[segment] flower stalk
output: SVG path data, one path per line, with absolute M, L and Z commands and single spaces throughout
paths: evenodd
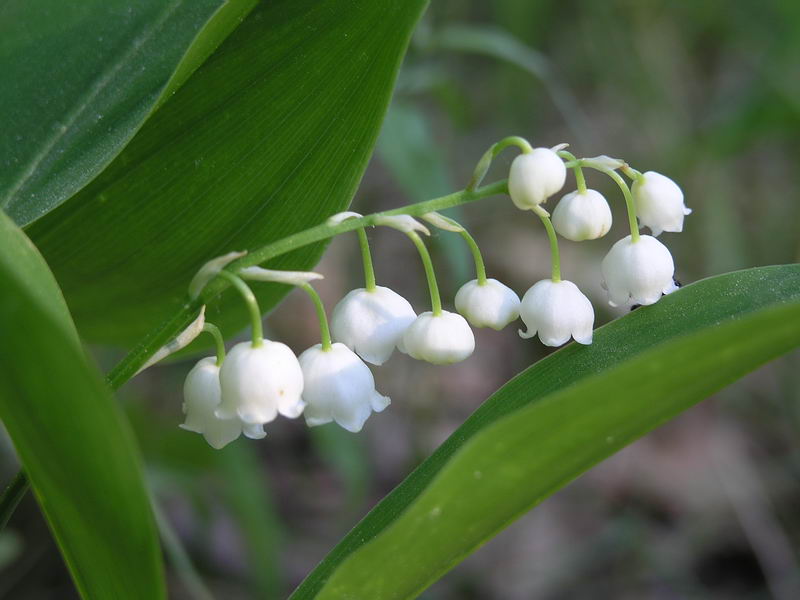
M 412 231 L 407 234 L 414 244 L 418 251 L 423 264 L 429 289 L 433 316 L 440 316 L 442 313 L 442 305 L 431 257 L 424 243 L 420 237 L 416 232 Z
M 365 228 L 362 227 L 357 230 L 364 272 L 365 284 L 365 289 L 371 292 L 376 289 L 376 282 L 369 244 Z
M 223 363 L 226 355 L 224 340 L 219 328 L 211 323 L 206 322 L 203 326 L 202 331 L 211 334 L 215 341 L 216 355 L 216 366 L 220 367 Z
M 240 277 L 229 271 L 223 270 L 218 273 L 218 276 L 226 280 L 233 285 L 242 297 L 246 305 L 251 319 L 252 335 L 252 345 L 255 349 L 263 344 L 263 334 L 262 315 L 255 296 L 250 288 Z
M 550 219 L 548 212 L 539 206 L 535 206 L 532 211 L 539 216 L 547 232 L 550 244 L 551 254 L 551 278 L 553 282 L 561 282 L 560 257 L 557 236 Z
M 309 296 L 314 304 L 319 323 L 322 350 L 328 352 L 332 347 L 332 342 L 327 317 L 323 303 L 319 295 L 311 285 L 306 283 L 300 286 Z

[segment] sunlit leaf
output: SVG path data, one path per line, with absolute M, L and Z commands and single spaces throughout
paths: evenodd
M 124 0 L 83 0 L 74 3 L 49 0 L 9 0 L 0 5 L 0 72 L 3 78 L 0 95 L 0 207 L 21 225 L 30 223 L 62 203 L 89 182 L 120 152 L 158 103 L 167 98 L 202 63 L 253 6 L 256 0 L 143 0 L 135 3 Z
M 32 226 L 30 233 L 56 274 L 81 333 L 93 339 L 129 344 L 180 310 L 186 299 L 186 289 L 196 270 L 207 260 L 234 250 L 247 250 L 318 223 L 349 204 L 370 155 L 410 33 L 425 3 L 421 0 L 405 2 L 339 0 L 262 2 L 220 47 L 154 115 L 112 165 L 78 195 Z M 244 326 L 247 317 L 237 297 L 208 308 L 207 319 L 221 324 L 227 335 Z M 316 262 L 325 246 L 317 243 L 273 262 L 272 267 L 306 270 Z M 290 289 L 276 284 L 254 285 L 265 311 Z
M 359 523 L 295 592 L 293 599 L 367 597 L 375 600 L 412 598 L 503 527 L 593 465 L 705 397 L 767 361 L 800 345 L 800 266 L 794 265 L 741 271 L 701 281 L 597 330 L 591 347 L 572 344 L 524 371 L 495 393 L 447 441 Z
M 158 540 L 137 450 L 129 428 L 106 384 L 80 347 L 59 290 L 40 255 L 6 215 L 0 212 L 0 405 L 0 419 L 7 430 L 78 589 L 85 598 L 105 598 L 155 600 L 164 597 L 164 583 Z

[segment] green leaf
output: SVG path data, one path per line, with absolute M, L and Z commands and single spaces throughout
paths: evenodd
M 33 225 L 29 233 L 56 273 L 81 334 L 92 339 L 129 344 L 181 309 L 191 277 L 206 260 L 233 250 L 251 249 L 318 223 L 349 204 L 370 155 L 412 27 L 421 13 L 425 1 L 288 0 L 261 3 L 180 90 L 158 110 L 109 168 L 75 197 Z M 246 314 L 235 294 L 225 294 L 222 305 L 209 306 L 207 316 L 229 334 L 246 324 Z M 271 267 L 308 269 L 319 259 L 325 244 L 315 244 L 273 262 Z M 260 283 L 254 287 L 265 311 L 288 292 L 288 286 Z
M 41 257 L 19 229 L 0 210 L 0 418 L 8 432 L 76 584 L 83 597 L 154 600 L 164 597 L 164 583 L 158 539 L 136 447 L 126 422 L 106 384 L 81 349 L 59 290 Z
M 29 224 L 62 203 L 93 179 L 126 145 L 157 105 L 172 94 L 234 28 L 257 0 L 145 0 L 133 3 L 126 0 L 83 0 L 79 2 L 55 2 L 51 0 L 9 0 L 0 7 L 0 68 L 4 83 L 0 88 L 0 158 L 0 206 L 21 225 Z
M 800 266 L 792 265 L 742 271 L 703 280 L 597 330 L 592 346 L 570 345 L 525 370 L 488 399 L 444 444 L 359 523 L 294 593 L 293 598 L 370 598 L 374 600 L 412 598 L 503 527 L 596 463 L 747 372 L 800 345 Z

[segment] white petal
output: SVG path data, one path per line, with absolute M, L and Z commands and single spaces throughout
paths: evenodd
M 674 262 L 668 249 L 652 236 L 642 235 L 636 243 L 632 241 L 631 236 L 627 236 L 615 243 L 602 262 L 601 268 L 605 285 L 609 295 L 609 303 L 613 306 L 620 306 L 634 303 L 646 305 L 658 301 L 665 290 L 673 288 Z
M 250 439 L 262 439 L 266 437 L 266 433 L 262 424 L 258 424 L 256 425 L 244 425 L 242 429 L 245 436 Z
M 564 185 L 566 178 L 566 168 L 563 162 L 553 150 L 545 148 L 537 148 L 530 152 L 517 156 L 512 163 L 509 174 L 508 186 L 511 199 L 517 207 L 523 210 L 528 210 L 546 201 L 548 197 L 558 192 Z
M 302 372 L 297 359 L 292 351 L 284 344 L 265 340 L 261 346 L 255 348 L 248 342 L 243 342 L 233 347 L 226 357 L 220 372 L 222 395 L 222 403 L 216 413 L 219 417 L 226 418 L 237 416 L 247 424 L 265 424 L 275 419 L 281 408 L 283 413 L 290 412 L 286 407 L 296 406 L 300 402 L 303 386 Z
M 305 413 L 306 422 L 310 427 L 334 421 L 350 432 L 359 432 L 376 405 L 382 410 L 390 401 L 385 397 L 385 403 L 377 400 L 383 397 L 376 393 L 374 379 L 370 370 L 358 356 L 342 343 L 336 343 L 328 350 L 323 350 L 319 344 L 308 349 L 300 355 L 299 359 L 303 372 L 305 383 L 303 398 L 307 405 Z
M 567 194 L 561 198 L 553 213 L 552 222 L 556 232 L 567 239 L 574 241 L 581 241 L 600 238 L 608 232 L 612 224 L 612 214 L 608 203 L 600 193 L 594 190 L 587 190 L 583 193 L 577 191 Z
M 198 362 L 187 376 L 184 386 L 184 398 L 183 409 L 187 418 L 180 428 L 202 434 L 211 447 L 219 449 L 238 438 L 242 430 L 241 423 L 236 419 L 218 419 L 214 414 L 215 408 L 220 405 L 221 395 L 219 376 L 220 369 L 216 365 L 216 357 L 207 357 Z
M 382 395 L 376 391 L 371 398 L 371 402 L 372 410 L 376 412 L 381 412 L 387 408 L 391 403 L 391 399 L 387 396 Z
M 397 345 L 401 342 L 404 332 L 416 317 L 414 310 L 403 297 L 386 287 L 378 286 L 371 292 L 362 288 L 351 291 L 334 308 L 331 319 L 331 329 L 334 340 L 341 342 L 357 353 L 366 361 L 379 366 L 388 360 Z
M 474 336 L 466 320 L 459 314 L 444 311 L 439 315 L 435 316 L 429 311 L 421 314 L 407 329 L 403 339 L 403 343 L 408 354 L 415 359 L 428 361 L 434 364 L 450 364 L 464 360 L 471 355 L 474 350 L 475 344 Z
M 543 344 L 550 346 L 561 346 L 573 337 L 582 344 L 591 343 L 594 312 L 591 303 L 572 282 L 564 280 L 557 282 L 548 279 L 537 282 L 526 293 L 522 300 L 520 315 L 523 321 L 528 327 L 528 333 L 520 332 L 521 337 L 531 337 L 536 332 Z
M 519 317 L 519 311 L 520 299 L 514 291 L 495 279 L 487 279 L 483 286 L 476 280 L 469 281 L 459 289 L 455 297 L 455 304 L 457 311 L 467 319 L 473 327 L 490 327 L 498 331 Z
M 672 180 L 665 176 L 649 170 L 634 182 L 632 190 L 636 206 L 637 214 L 640 224 L 650 228 L 654 236 L 658 236 L 662 231 L 673 232 L 682 232 L 684 217 L 692 212 L 684 206 L 684 194 L 679 186 Z

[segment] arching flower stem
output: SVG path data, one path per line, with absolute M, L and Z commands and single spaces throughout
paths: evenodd
M 562 150 L 556 153 L 570 161 L 575 163 L 572 167 L 576 181 L 577 189 L 580 194 L 586 193 L 587 189 L 582 167 L 580 161 L 570 151 Z
M 362 227 L 357 230 L 364 272 L 365 284 L 365 289 L 371 292 L 376 289 L 376 282 L 369 244 L 365 228 Z
M 248 309 L 250 315 L 252 331 L 252 344 L 253 348 L 262 346 L 263 340 L 263 336 L 262 315 L 255 296 L 249 286 L 238 276 L 226 270 L 221 270 L 218 275 L 232 284 L 243 298 Z
M 420 237 L 416 232 L 412 231 L 407 233 L 408 237 L 412 240 L 418 251 L 423 264 L 430 293 L 433 317 L 442 315 L 442 308 L 440 296 L 431 257 L 424 243 Z
M 556 283 L 561 281 L 560 262 L 560 257 L 557 236 L 550 219 L 548 212 L 539 206 L 535 206 L 532 210 L 541 220 L 547 232 L 550 244 L 551 252 L 551 280 Z
M 463 229 L 459 233 L 468 244 L 474 260 L 477 280 L 479 285 L 486 285 L 487 279 L 485 265 L 481 252 L 475 240 L 467 230 Z
M 201 331 L 211 334 L 214 338 L 216 349 L 216 365 L 220 367 L 223 363 L 226 355 L 224 341 L 223 337 L 218 327 L 209 322 L 205 322 Z
M 566 166 L 573 168 L 580 166 L 590 168 L 604 173 L 617 183 L 625 199 L 632 242 L 637 242 L 640 237 L 635 205 L 632 193 L 629 186 L 619 174 L 613 169 L 598 162 L 591 159 L 578 159 L 573 155 L 566 151 L 562 150 L 557 153 L 569 161 Z M 629 172 L 626 171 L 629 177 L 636 178 L 638 172 L 629 168 Z
M 322 351 L 330 351 L 332 347 L 332 342 L 327 317 L 323 303 L 318 293 L 311 285 L 306 283 L 300 286 L 310 297 L 314 304 L 319 323 Z

